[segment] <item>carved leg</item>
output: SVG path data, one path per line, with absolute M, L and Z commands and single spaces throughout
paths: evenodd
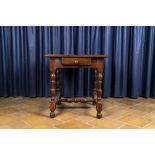
M 55 112 L 54 112 L 56 108 L 56 100 L 55 93 L 56 95 L 55 90 L 55 81 L 56 75 L 55 77 L 55 72 L 52 72 L 50 76 L 51 90 L 50 88 L 51 96 L 51 101 L 49 105 L 49 108 L 51 112 L 50 115 L 51 118 L 54 118 L 55 116 Z
M 102 82 L 103 76 L 102 75 L 103 71 L 99 71 L 98 74 L 98 97 L 96 105 L 97 115 L 98 120 L 100 118 L 102 118 L 102 112 L 101 114 L 103 106 L 101 102 L 102 90 Z
M 96 105 L 97 101 L 97 71 L 98 70 L 94 69 L 94 85 L 93 92 L 93 96 L 94 102 L 93 100 L 93 105 Z
M 61 87 L 60 74 L 60 69 L 57 69 L 56 72 L 56 80 L 57 94 L 57 104 L 61 104 L 60 97 L 61 99 Z

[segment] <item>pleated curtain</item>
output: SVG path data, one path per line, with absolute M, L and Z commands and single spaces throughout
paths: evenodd
M 50 96 L 49 69 L 49 60 L 44 55 L 49 53 L 60 54 L 106 54 L 109 56 L 105 61 L 105 65 L 103 89 L 103 96 L 106 97 L 127 97 L 126 96 L 134 98 L 141 97 L 150 97 L 155 98 L 155 27 L 141 27 L 137 26 L 133 27 L 108 26 L 99 27 L 101 26 L 69 26 L 39 27 L 35 26 L 31 27 L 27 26 L 14 27 L 10 26 L 11 27 L 0 27 L 0 96 L 28 96 L 32 97 L 43 96 Z M 62 95 L 69 97 L 74 96 L 91 96 L 93 83 L 93 69 L 84 69 L 64 69 L 61 71 L 62 91 Z

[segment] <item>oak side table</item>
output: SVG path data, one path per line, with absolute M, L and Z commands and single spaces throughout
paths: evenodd
M 47 54 L 46 57 L 50 58 L 50 87 L 51 101 L 49 105 L 50 113 L 50 117 L 53 118 L 55 117 L 55 113 L 56 105 L 61 103 L 62 102 L 84 102 L 82 103 L 89 102 L 93 102 L 94 105 L 96 105 L 97 114 L 97 118 L 102 118 L 102 110 L 103 106 L 101 102 L 102 92 L 102 84 L 104 65 L 104 59 L 108 56 L 104 55 L 75 55 L 55 54 Z M 88 68 L 94 68 L 94 83 L 92 99 L 87 100 L 83 98 L 61 98 L 61 93 L 60 74 L 60 68 L 81 68 L 79 67 Z

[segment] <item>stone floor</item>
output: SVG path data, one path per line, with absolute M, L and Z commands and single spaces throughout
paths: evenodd
M 146 129 L 155 128 L 155 99 L 150 99 L 140 98 L 136 99 L 124 98 L 109 98 L 103 99 L 104 103 L 103 118 L 101 119 L 96 119 L 96 110 L 94 105 L 77 103 L 63 103 L 57 106 L 56 116 L 53 120 L 49 116 L 48 102 L 50 101 L 50 98 L 46 98 L 40 97 L 36 98 L 22 97 L 7 97 L 9 98 L 0 97 L 0 128 L 4 129 L 9 128 L 22 129 L 20 128 L 33 129 L 43 128 L 50 129 L 50 128 L 57 129 L 74 129 L 72 128 L 81 129 L 91 129 L 104 128 L 109 129 L 113 128 L 118 129 L 118 128 L 125 129 L 139 129 L 143 128 Z

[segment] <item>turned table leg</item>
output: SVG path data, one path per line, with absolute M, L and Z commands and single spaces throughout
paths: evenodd
M 57 69 L 56 72 L 56 86 L 57 90 L 56 88 L 57 92 L 57 104 L 61 104 L 60 97 L 61 99 L 61 86 L 60 73 L 60 69 Z
M 101 114 L 103 106 L 101 102 L 102 92 L 102 83 L 103 75 L 102 77 L 103 70 L 102 69 L 98 71 L 98 83 L 97 98 L 96 108 L 97 112 L 97 116 L 98 120 L 100 118 L 102 118 L 102 112 Z
M 93 104 L 96 105 L 97 101 L 97 71 L 98 70 L 94 69 L 94 81 L 93 94 L 93 100 L 94 98 Z
M 55 88 L 56 86 L 56 82 L 55 81 L 56 77 L 55 72 L 51 72 L 50 77 L 50 82 L 51 86 L 50 90 L 51 94 L 51 101 L 49 105 L 49 108 L 51 112 L 50 113 L 50 117 L 53 118 L 55 117 L 55 112 L 54 112 L 56 108 L 56 96 L 55 98 L 56 92 Z

